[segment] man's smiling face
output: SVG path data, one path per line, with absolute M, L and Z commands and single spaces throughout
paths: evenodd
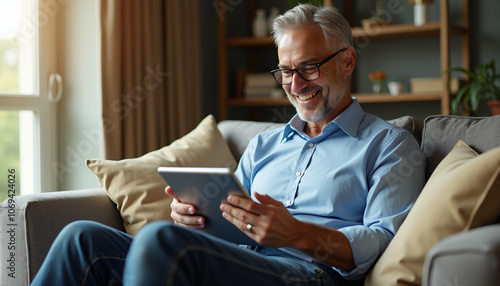
M 336 116 L 335 112 L 337 107 L 347 91 L 345 76 L 342 71 L 339 63 L 342 62 L 343 53 L 341 52 L 334 58 L 323 64 L 320 68 L 320 77 L 312 81 L 305 81 L 294 71 L 292 83 L 283 87 L 287 94 L 289 99 L 296 109 L 301 119 L 305 121 L 312 122 L 324 121 L 329 122 Z M 293 69 L 308 64 L 321 62 L 343 47 L 332 47 L 335 49 L 327 49 L 323 33 L 317 25 L 309 24 L 299 28 L 286 30 L 282 35 L 278 45 L 279 68 L 284 69 Z

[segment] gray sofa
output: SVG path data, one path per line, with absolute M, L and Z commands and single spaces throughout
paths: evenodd
M 64 226 L 75 220 L 95 220 L 123 231 L 122 220 L 116 207 L 102 188 L 36 194 L 17 197 L 14 209 L 5 202 L 0 205 L 0 217 L 2 228 L 0 235 L 0 285 L 28 285 L 38 270 L 55 237 Z M 442 285 L 445 278 L 454 277 L 450 285 L 497 285 L 500 280 L 500 225 L 493 224 L 450 236 L 437 243 L 428 254 L 424 267 L 423 285 Z M 500 116 L 480 118 L 445 116 L 438 115 L 427 118 L 425 122 L 409 117 L 403 117 L 390 122 L 410 131 L 420 142 L 427 161 L 429 175 L 460 138 L 477 151 L 481 153 L 500 145 Z M 218 125 L 237 161 L 251 137 L 259 132 L 280 126 L 283 124 L 246 121 L 222 121 Z M 9 233 L 9 224 L 14 224 L 14 236 Z M 15 245 L 15 251 L 10 251 L 7 245 Z M 461 284 L 453 284 L 455 279 Z M 12 217 L 13 221 L 7 221 Z

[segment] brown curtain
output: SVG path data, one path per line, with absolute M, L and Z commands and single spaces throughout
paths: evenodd
M 105 158 L 115 160 L 136 157 L 160 148 L 189 132 L 201 120 L 200 53 L 198 18 L 198 0 L 98 0 L 100 9 L 101 35 L 102 104 Z

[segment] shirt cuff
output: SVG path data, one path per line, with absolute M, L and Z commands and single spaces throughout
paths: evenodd
M 345 279 L 354 280 L 365 278 L 371 268 L 386 248 L 393 236 L 391 233 L 386 230 L 380 229 L 374 229 L 359 225 L 360 226 L 351 226 L 338 229 L 341 232 L 347 237 L 350 245 L 353 257 L 354 263 L 356 266 L 353 270 L 347 271 L 334 267 L 334 269 L 342 275 Z

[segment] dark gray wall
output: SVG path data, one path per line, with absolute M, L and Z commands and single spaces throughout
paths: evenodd
M 367 77 L 368 73 L 378 69 L 382 70 L 392 79 L 406 82 L 405 90 L 409 90 L 409 79 L 413 77 L 438 77 L 440 72 L 439 38 L 419 38 L 384 41 L 371 41 L 357 44 L 357 66 L 353 77 L 355 84 L 354 92 L 369 92 L 371 85 Z M 500 8 L 500 1 L 470 1 L 471 67 L 494 60 L 500 65 L 500 32 L 496 31 L 500 23 L 498 15 Z M 200 15 L 202 51 L 202 76 L 204 107 L 204 113 L 217 115 L 217 57 L 216 27 L 221 7 L 216 4 L 217 0 L 200 0 Z M 394 103 L 362 104 L 365 111 L 375 114 L 385 119 L 395 118 L 404 115 L 410 115 L 423 119 L 429 115 L 440 113 L 440 104 L 436 102 L 414 102 L 410 103 Z M 250 35 L 250 22 L 248 14 L 248 1 L 241 1 L 226 1 L 237 5 L 227 7 L 227 20 L 232 24 L 228 26 L 228 36 Z M 413 22 L 413 9 L 407 0 L 384 0 L 384 6 L 393 5 L 387 15 L 393 24 Z M 292 108 L 275 107 L 262 110 L 263 120 L 286 121 L 294 112 Z M 354 26 L 360 26 L 360 20 L 369 17 L 374 9 L 373 4 L 363 0 L 355 0 Z M 229 72 L 233 72 L 237 67 L 246 65 L 246 53 L 240 50 L 231 50 L 227 57 L 230 63 Z M 460 38 L 452 37 L 451 66 L 460 66 Z M 265 69 L 270 69 L 277 64 L 276 53 L 271 50 L 264 52 L 260 65 Z M 460 20 L 460 1 L 450 1 L 450 19 L 457 24 Z M 287 1 L 277 0 L 261 1 L 261 7 L 268 11 L 270 6 L 279 6 L 284 12 Z M 250 119 L 248 109 L 241 108 L 232 110 L 230 114 L 231 118 Z M 430 21 L 439 21 L 439 0 L 430 5 Z M 489 115 L 489 109 L 484 105 L 480 107 L 479 115 Z M 339 9 L 343 10 L 343 1 L 334 1 Z

